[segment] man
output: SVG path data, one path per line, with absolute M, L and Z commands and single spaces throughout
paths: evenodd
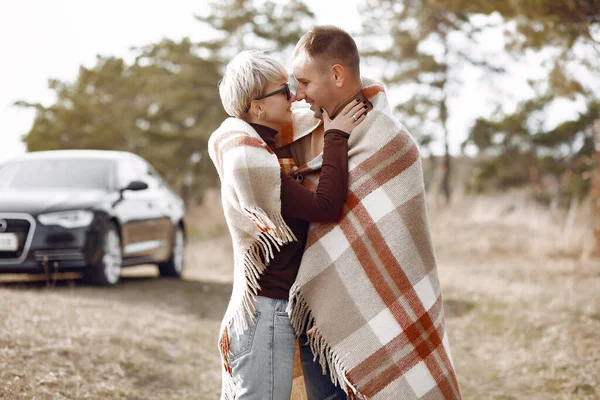
M 394 117 L 382 85 L 360 77 L 359 54 L 354 40 L 343 30 L 330 26 L 317 26 L 301 38 L 294 51 L 294 74 L 298 84 L 296 98 L 307 102 L 318 118 L 324 109 L 332 120 L 349 101 L 363 102 L 369 111 L 363 123 L 355 129 L 349 140 L 349 190 L 342 217 L 335 223 L 315 223 L 311 226 L 298 276 L 290 294 L 291 321 L 300 337 L 300 353 L 308 397 L 312 400 L 356 398 L 381 399 L 460 399 L 461 395 L 454 371 L 445 330 L 439 282 L 427 218 L 422 170 L 417 146 L 405 127 Z M 308 162 L 297 171 L 308 185 L 314 187 L 322 161 L 314 152 L 304 157 Z M 303 148 L 317 148 L 322 139 L 316 131 L 312 137 L 312 145 Z

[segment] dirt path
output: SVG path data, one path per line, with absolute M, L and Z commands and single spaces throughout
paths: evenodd
M 220 367 L 215 345 L 219 326 L 231 289 L 231 249 L 228 236 L 195 241 L 187 250 L 185 280 L 157 279 L 155 267 L 141 267 L 125 271 L 122 284 L 110 289 L 82 286 L 78 281 L 62 280 L 48 287 L 44 283 L 26 282 L 5 276 L 0 282 L 0 399 L 217 399 L 220 387 Z M 465 399 L 600 399 L 600 295 L 600 261 L 582 256 L 580 248 L 564 245 L 563 225 L 557 230 L 501 212 L 496 215 L 487 205 L 481 219 L 472 203 L 458 208 L 432 213 L 432 226 L 445 302 L 448 329 L 454 360 Z
M 150 266 L 126 270 L 122 283 L 111 289 L 81 286 L 77 281 L 62 280 L 52 287 L 46 287 L 44 282 L 8 282 L 0 288 L 2 303 L 0 313 L 0 399 L 216 399 L 220 390 L 220 371 L 216 343 L 220 322 L 229 298 L 231 287 L 224 267 L 229 263 L 216 257 L 228 258 L 228 238 L 199 242 L 191 248 L 187 256 L 188 269 L 184 280 L 155 279 L 156 269 Z

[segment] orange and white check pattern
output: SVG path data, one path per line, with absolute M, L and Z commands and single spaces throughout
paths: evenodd
M 310 326 L 316 327 L 316 333 L 310 337 L 310 344 L 322 365 L 329 364 L 333 381 L 339 383 L 351 395 L 374 400 L 402 399 L 409 400 L 460 399 L 461 395 L 452 362 L 445 325 L 437 267 L 429 231 L 421 163 L 417 145 L 404 126 L 393 117 L 382 85 L 366 80 L 363 91 L 374 107 L 367 119 L 352 132 L 349 141 L 349 190 L 342 217 L 337 223 L 315 223 L 311 225 L 300 270 L 291 294 L 292 322 L 298 333 Z M 318 168 L 301 167 L 307 187 L 315 188 L 318 178 Z

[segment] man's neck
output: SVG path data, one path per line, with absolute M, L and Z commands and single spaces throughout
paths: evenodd
M 360 85 L 357 85 L 356 90 L 354 91 L 347 97 L 340 102 L 331 113 L 330 116 L 331 119 L 334 119 L 344 107 L 352 101 L 358 99 L 362 101 L 366 99 L 362 93 L 362 85 L 358 84 Z

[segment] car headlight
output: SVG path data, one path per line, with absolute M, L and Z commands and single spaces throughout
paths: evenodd
M 44 225 L 58 225 L 67 228 L 78 228 L 90 225 L 95 214 L 91 211 L 85 210 L 74 210 L 72 211 L 67 211 L 43 214 L 38 216 L 38 220 Z

